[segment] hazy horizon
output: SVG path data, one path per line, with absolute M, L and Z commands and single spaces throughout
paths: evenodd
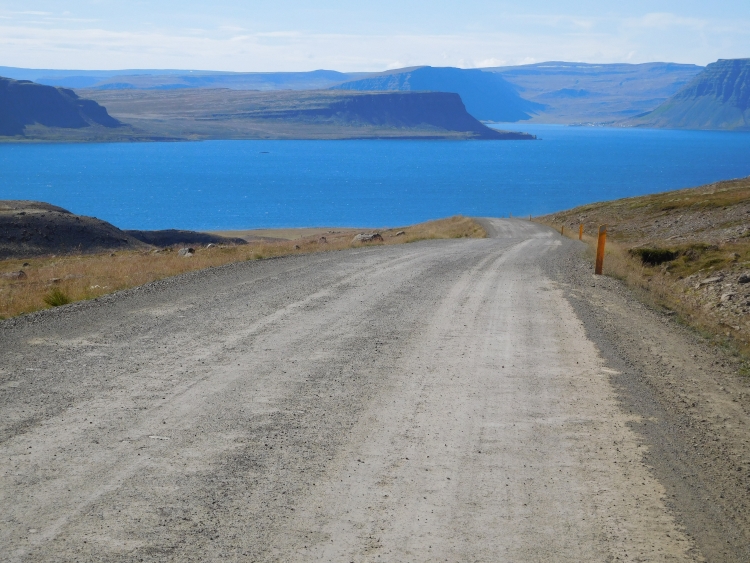
M 346 72 L 375 72 L 411 66 L 450 66 L 468 68 L 521 65 L 549 61 L 584 62 L 589 64 L 667 62 L 704 65 L 721 58 L 742 58 L 750 56 L 750 4 L 736 0 L 708 6 L 697 0 L 633 1 L 613 7 L 592 0 L 560 2 L 541 0 L 529 3 L 466 1 L 458 8 L 444 1 L 416 2 L 385 0 L 375 5 L 355 5 L 335 0 L 321 0 L 312 6 L 297 0 L 281 0 L 272 4 L 240 4 L 229 0 L 172 2 L 139 0 L 126 5 L 109 0 L 74 0 L 62 2 L 50 0 L 5 0 L 0 7 L 1 66 L 36 69 L 115 70 L 154 69 L 244 72 L 302 72 L 330 68 Z
M 214 73 L 261 74 L 323 72 L 338 72 L 344 74 L 367 73 L 376 73 L 396 71 L 406 68 L 416 68 L 430 66 L 437 68 L 449 68 L 446 66 L 440 67 L 424 64 L 417 64 L 393 69 L 379 70 L 352 71 L 347 69 L 325 68 L 319 68 L 301 71 L 258 71 L 254 70 L 240 71 L 230 71 L 202 68 L 109 68 L 84 69 L 71 67 L 65 68 L 19 67 L 7 65 L 0 65 L 0 68 L 12 68 L 20 70 L 39 71 L 101 73 L 147 72 L 156 74 L 160 72 L 171 73 Z M 627 65 L 658 64 L 672 64 L 706 66 L 693 63 L 676 63 L 672 61 L 647 61 L 640 63 L 591 63 L 587 61 L 540 61 L 536 63 L 521 63 L 517 65 L 498 65 L 494 67 L 470 67 L 477 70 L 507 66 L 508 67 L 551 64 L 558 63 L 563 64 L 599 66 L 620 64 Z

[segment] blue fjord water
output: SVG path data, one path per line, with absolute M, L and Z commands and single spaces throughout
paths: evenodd
M 96 216 L 123 228 L 146 229 L 177 228 L 197 230 L 313 226 L 397 226 L 455 214 L 478 216 L 536 215 L 595 201 L 638 195 L 750 175 L 750 133 L 649 130 L 513 124 L 510 128 L 538 134 L 540 141 L 487 141 L 465 142 L 439 141 L 228 141 L 122 144 L 0 144 L 0 199 L 28 199 L 50 202 L 80 214 Z

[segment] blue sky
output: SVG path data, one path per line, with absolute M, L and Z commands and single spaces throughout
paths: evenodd
M 750 57 L 750 2 L 746 0 L 686 0 L 566 1 L 528 0 L 515 2 L 466 0 L 460 2 L 389 0 L 368 3 L 330 0 L 205 1 L 131 0 L 0 0 L 0 66 L 91 69 L 168 68 L 251 71 L 301 71 L 323 68 L 350 71 L 375 71 L 414 65 L 476 67 L 520 64 L 553 60 L 581 61 L 594 63 L 666 61 L 705 64 L 720 58 Z

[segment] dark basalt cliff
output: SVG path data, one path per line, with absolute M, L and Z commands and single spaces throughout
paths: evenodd
M 344 90 L 371 91 L 413 91 L 447 92 L 459 94 L 469 114 L 480 120 L 500 122 L 511 122 L 528 119 L 532 114 L 544 106 L 522 99 L 515 87 L 504 79 L 500 74 L 474 69 L 420 67 L 411 69 L 405 69 L 348 82 L 334 88 Z
M 174 90 L 87 90 L 86 94 L 106 106 L 110 113 L 144 135 L 194 139 L 351 139 L 374 138 L 471 139 L 533 139 L 533 135 L 497 131 L 487 127 L 469 114 L 459 94 L 442 92 L 363 92 L 348 90 L 269 91 L 264 92 L 220 89 L 178 89 Z
M 637 118 L 628 123 L 635 126 L 695 129 L 728 129 L 735 130 L 750 129 L 750 59 L 720 60 L 710 65 L 682 89 L 655 110 Z
M 460 96 L 456 93 L 438 92 L 407 92 L 403 93 L 389 92 L 350 95 L 331 103 L 328 107 L 305 110 L 292 110 L 280 113 L 278 117 L 289 119 L 325 119 L 337 123 L 355 125 L 366 125 L 404 129 L 416 128 L 421 129 L 434 129 L 436 133 L 443 131 L 466 133 L 469 137 L 477 139 L 533 139 L 530 134 L 497 131 L 486 126 L 468 113 Z
M 27 81 L 18 81 L 0 77 L 0 136 L 23 136 L 28 125 L 40 125 L 48 127 L 71 129 L 78 129 L 96 125 L 111 128 L 119 127 L 121 123 L 109 115 L 106 109 L 94 101 L 81 98 L 71 90 L 42 85 Z

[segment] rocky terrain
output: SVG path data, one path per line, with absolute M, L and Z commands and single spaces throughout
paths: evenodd
M 124 230 L 126 234 L 147 244 L 159 247 L 166 247 L 176 245 L 194 244 L 196 245 L 219 244 L 246 244 L 247 242 L 244 238 L 234 237 L 226 237 L 214 234 L 187 230 L 169 229 L 162 230 Z
M 708 65 L 704 71 L 673 96 L 651 112 L 634 119 L 629 124 L 637 126 L 694 129 L 750 130 L 750 59 L 722 60 Z
M 750 177 L 712 184 L 700 187 L 589 205 L 550 215 L 540 220 L 553 225 L 563 225 L 577 235 L 578 225 L 582 223 L 586 233 L 596 233 L 599 225 L 607 225 L 609 239 L 623 254 L 610 261 L 617 274 L 649 289 L 658 296 L 661 302 L 673 308 L 688 321 L 717 334 L 732 338 L 744 348 L 750 349 Z
M 96 218 L 76 215 L 65 209 L 46 203 L 30 201 L 0 200 L 0 260 L 15 257 L 27 257 L 51 254 L 62 254 L 74 252 L 90 253 L 126 249 L 146 249 L 152 246 L 170 246 L 176 244 L 204 243 L 245 244 L 243 239 L 229 239 L 216 235 L 186 231 L 169 230 L 165 231 L 124 231 L 105 221 Z
M 122 126 L 120 122 L 109 115 L 106 109 L 94 101 L 81 98 L 71 90 L 42 85 L 27 81 L 19 81 L 0 77 L 0 136 L 26 137 L 29 132 L 26 127 L 36 125 L 49 128 L 71 129 L 98 128 L 112 129 Z

